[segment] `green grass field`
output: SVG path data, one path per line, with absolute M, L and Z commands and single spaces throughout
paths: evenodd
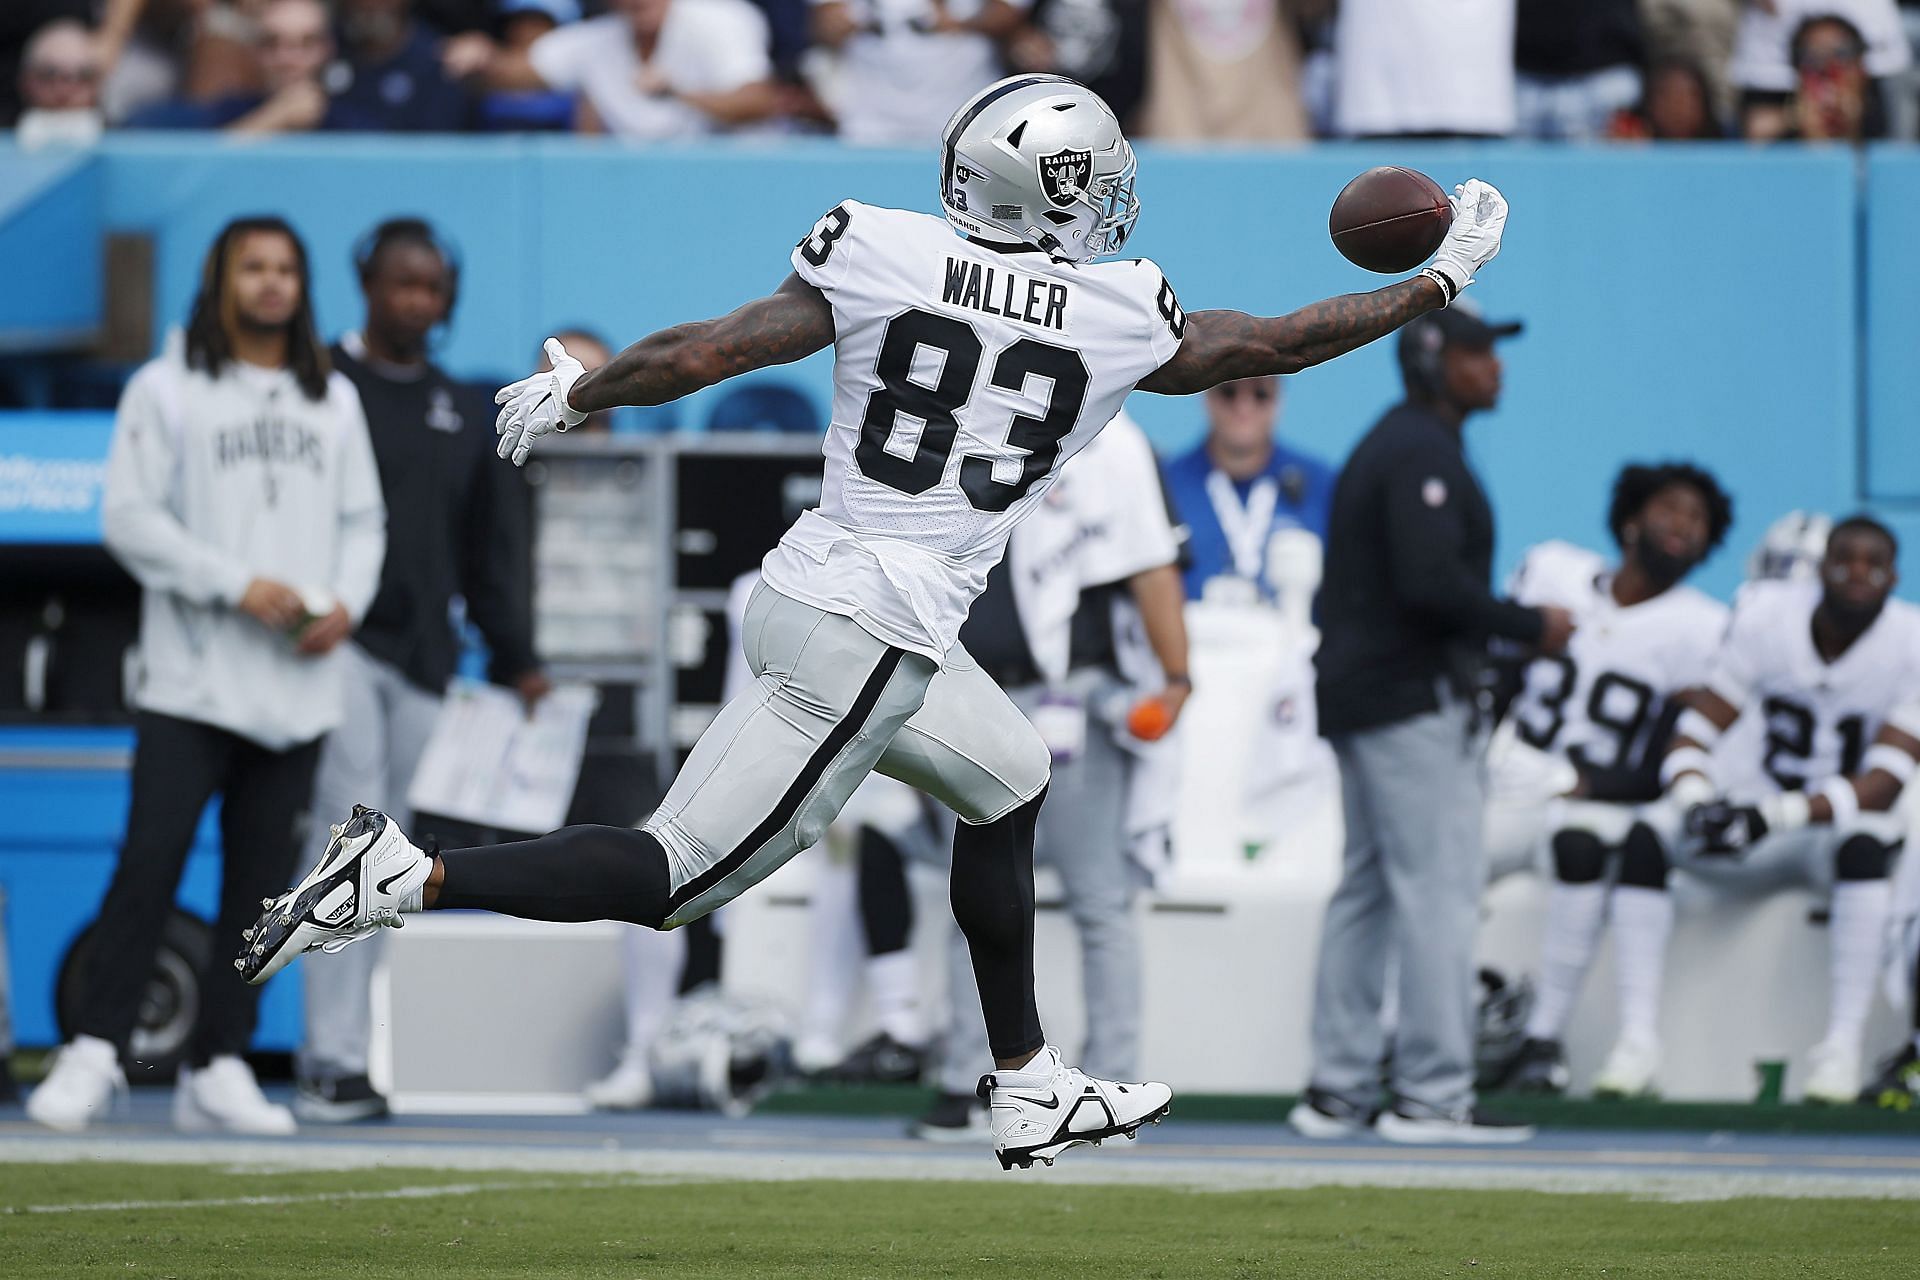
M 0 1166 L 0 1273 L 8 1277 L 585 1277 L 1061 1277 L 1368 1276 L 1415 1275 L 1651 1277 L 1912 1276 L 1920 1272 L 1920 1213 L 1910 1201 L 1747 1199 L 1675 1204 L 1599 1195 L 1332 1189 L 1290 1192 L 1214 1193 L 1054 1184 L 1037 1175 L 995 1184 L 919 1182 L 641 1184 L 635 1181 L 394 1169 L 360 1173 L 250 1172 L 194 1167 L 70 1164 Z

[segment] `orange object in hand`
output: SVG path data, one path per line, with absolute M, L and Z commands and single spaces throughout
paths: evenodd
M 1131 708 L 1127 718 L 1127 731 L 1140 741 L 1154 741 L 1165 735 L 1173 726 L 1173 719 L 1165 703 L 1158 696 L 1150 696 L 1142 699 Z

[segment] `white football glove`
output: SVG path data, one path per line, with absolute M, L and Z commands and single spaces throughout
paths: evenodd
M 588 414 L 571 407 L 566 400 L 573 383 L 586 371 L 579 361 L 567 353 L 558 339 L 549 337 L 543 347 L 553 368 L 506 386 L 496 393 L 495 403 L 504 406 L 497 417 L 498 457 L 523 465 L 536 439 L 552 431 L 563 431 L 584 421 Z
M 1497 189 L 1477 178 L 1455 187 L 1452 202 L 1455 213 L 1454 219 L 1433 261 L 1421 272 L 1442 285 L 1449 303 L 1472 282 L 1477 271 L 1493 259 L 1499 251 L 1508 215 L 1508 204 Z

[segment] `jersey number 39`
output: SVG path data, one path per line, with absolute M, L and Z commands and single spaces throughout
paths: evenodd
M 881 384 L 868 398 L 855 457 L 862 472 L 871 479 L 908 494 L 920 494 L 940 483 L 956 440 L 959 413 L 974 394 L 976 378 L 985 353 L 981 338 L 966 321 L 914 308 L 894 317 L 884 331 L 874 371 Z M 1026 451 L 1019 478 L 1011 483 L 995 480 L 993 458 L 963 455 L 958 481 L 972 507 L 985 512 L 1004 512 L 1054 467 L 1061 440 L 1074 429 L 1085 403 L 1090 374 L 1079 352 L 1024 336 L 999 352 L 993 361 L 988 381 L 993 387 L 1020 393 L 1031 376 L 1046 379 L 1050 389 L 1041 415 L 1014 414 L 1006 435 L 1008 445 Z M 903 417 L 924 423 L 910 454 L 887 449 Z M 939 360 L 938 377 L 931 387 L 910 377 L 919 350 L 925 349 Z

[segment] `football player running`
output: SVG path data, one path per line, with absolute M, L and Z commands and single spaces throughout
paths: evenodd
M 1900 819 L 1890 812 L 1920 759 L 1920 726 L 1906 710 L 1920 684 L 1920 609 L 1889 597 L 1897 581 L 1895 536 L 1883 525 L 1864 515 L 1834 524 L 1816 581 L 1760 581 L 1743 588 L 1703 689 L 1690 695 L 1661 766 L 1667 819 L 1636 826 L 1611 906 L 1618 916 L 1626 893 L 1637 904 L 1616 934 L 1637 978 L 1620 982 L 1621 1038 L 1595 1082 L 1596 1090 L 1624 1096 L 1653 1092 L 1659 1065 L 1659 1005 L 1673 908 L 1665 887 L 1670 864 L 1701 878 L 1761 889 L 1800 882 L 1831 893 L 1828 1027 L 1809 1055 L 1811 1072 L 1803 1095 L 1812 1102 L 1852 1102 L 1860 1089 L 1862 1036 L 1883 954 L 1890 900 L 1889 867 L 1900 838 Z M 1737 734 L 1716 754 L 1723 735 L 1743 716 L 1756 716 L 1763 733 Z
M 829 210 L 791 252 L 792 274 L 771 294 L 718 319 L 675 326 L 643 339 L 590 373 L 550 341 L 554 369 L 501 390 L 500 455 L 522 463 L 538 438 L 607 407 L 667 403 L 727 378 L 835 347 L 834 388 L 823 495 L 767 557 L 742 630 L 755 685 L 720 711 L 657 811 L 636 830 L 574 826 L 528 842 L 434 854 L 417 849 L 384 814 L 356 808 L 309 877 L 266 909 L 238 963 L 248 980 L 261 982 L 307 949 L 338 947 L 424 908 L 475 908 L 552 921 L 615 919 L 671 930 L 725 904 L 818 840 L 860 780 L 875 769 L 933 795 L 960 815 L 950 874 L 952 910 L 969 946 L 997 1070 L 982 1080 L 1002 1167 L 1023 1166 L 1163 1117 L 1171 1099 L 1167 1086 L 1100 1081 L 1064 1064 L 1043 1033 L 1034 998 L 1032 861 L 1035 817 L 1048 783 L 1049 753 L 1039 736 L 955 639 L 1012 529 L 1135 388 L 1186 395 L 1232 379 L 1297 371 L 1349 352 L 1452 300 L 1498 252 L 1508 208 L 1497 190 L 1476 180 L 1455 189 L 1456 217 L 1434 261 L 1411 279 L 1269 319 L 1232 311 L 1184 312 L 1157 265 L 1145 260 L 1098 261 L 1121 251 L 1137 218 L 1134 155 L 1112 113 L 1091 90 L 1060 76 L 1023 75 L 986 87 L 958 109 L 943 134 L 938 173 L 945 219 L 847 201 Z
M 1674 695 L 1702 683 L 1726 623 L 1727 608 L 1683 581 L 1724 539 L 1732 520 L 1732 502 L 1712 474 L 1686 463 L 1625 466 L 1615 481 L 1607 519 L 1621 556 L 1611 567 L 1595 552 L 1554 540 L 1530 549 L 1510 584 L 1509 594 L 1524 605 L 1564 607 L 1577 624 L 1565 654 L 1537 656 L 1525 665 L 1493 768 L 1495 798 L 1487 815 L 1489 878 L 1538 866 L 1545 852 L 1552 876 L 1535 999 L 1527 1020 L 1525 1040 L 1501 1088 L 1560 1092 L 1567 1080 L 1559 1039 L 1609 912 L 1609 875 L 1630 886 L 1629 835 L 1661 792 L 1659 767 L 1682 707 Z M 1613 896 L 1615 930 L 1632 917 L 1635 904 L 1631 894 Z

